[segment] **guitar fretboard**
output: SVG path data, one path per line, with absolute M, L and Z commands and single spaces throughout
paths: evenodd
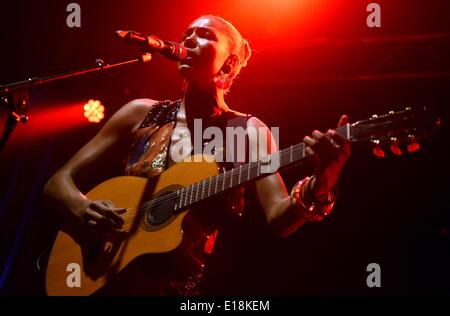
M 299 143 L 261 158 L 257 161 L 244 164 L 215 176 L 213 176 L 180 189 L 176 191 L 176 202 L 174 208 L 176 210 L 187 207 L 195 203 L 239 186 L 245 183 L 276 172 L 293 164 L 297 163 L 306 158 L 305 147 L 307 146 L 303 143 Z M 350 139 L 350 124 L 347 124 L 334 131 L 346 139 Z

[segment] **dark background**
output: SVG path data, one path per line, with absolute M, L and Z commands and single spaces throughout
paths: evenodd
M 77 1 L 81 6 L 81 28 L 67 28 L 66 23 L 68 1 L 2 1 L 0 8 L 1 37 L 0 84 L 92 65 L 97 57 L 110 63 L 137 56 L 137 50 L 113 39 L 115 29 L 131 29 L 178 41 L 185 27 L 200 14 L 212 13 L 229 19 L 250 42 L 255 52 L 226 100 L 231 108 L 257 116 L 269 126 L 280 126 L 280 148 L 300 142 L 305 134 L 334 127 L 343 112 L 354 121 L 410 106 L 429 106 L 444 118 L 444 126 L 434 137 L 423 142 L 421 151 L 411 155 L 395 156 L 388 152 L 385 159 L 374 158 L 368 145 L 354 145 L 352 156 L 341 176 L 340 187 L 341 195 L 333 214 L 324 222 L 306 225 L 285 240 L 260 239 L 256 228 L 240 232 L 247 242 L 236 244 L 235 263 L 223 268 L 227 276 L 215 286 L 230 294 L 307 295 L 371 295 L 450 294 L 450 267 L 449 154 L 448 130 L 450 97 L 450 2 L 444 0 L 422 1 L 312 1 L 160 1 Z M 36 259 L 54 238 L 54 227 L 41 203 L 41 192 L 46 180 L 101 128 L 102 124 L 89 124 L 82 119 L 82 105 L 90 98 L 100 99 L 105 105 L 107 118 L 125 103 L 134 98 L 173 99 L 181 96 L 181 80 L 177 74 L 175 64 L 156 55 L 151 63 L 66 80 L 33 90 L 30 95 L 30 122 L 18 127 L 0 158 L 0 288 L 4 295 L 42 295 L 42 274 L 36 267 Z M 366 5 L 371 2 L 381 3 L 383 27 L 375 29 L 366 27 Z M 366 267 L 372 261 L 381 265 L 382 288 L 371 289 L 366 286 Z M 97 181 L 120 174 L 124 168 L 121 160 L 98 171 Z M 301 170 L 282 173 L 289 189 L 300 176 Z M 6 115 L 6 108 L 0 111 L 1 125 Z

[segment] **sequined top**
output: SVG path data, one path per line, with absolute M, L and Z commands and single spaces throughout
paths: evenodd
M 159 102 L 152 106 L 148 113 L 139 127 L 136 133 L 135 139 L 132 145 L 125 172 L 126 175 L 130 175 L 146 177 L 150 178 L 159 174 L 165 170 L 167 163 L 168 150 L 170 143 L 170 139 L 176 123 L 176 119 L 178 111 L 181 105 L 181 100 L 175 101 L 165 101 Z
M 178 142 L 183 140 L 189 142 L 192 150 L 191 135 L 187 127 L 186 118 L 184 110 L 180 111 L 182 100 L 168 101 L 159 102 L 153 105 L 139 127 L 132 145 L 128 159 L 125 174 L 150 178 L 161 173 L 168 167 L 175 163 L 171 158 L 174 155 L 169 155 L 171 148 Z M 225 127 L 234 127 L 241 126 L 246 128 L 246 123 L 250 115 L 246 115 L 235 111 L 228 111 L 214 118 L 210 123 L 221 128 L 225 131 Z M 232 152 L 236 153 L 236 149 L 230 150 L 220 148 L 215 150 L 221 151 L 223 155 L 222 161 L 230 161 L 226 155 Z M 234 163 L 222 163 L 221 165 L 225 171 L 242 163 L 243 161 Z M 191 154 L 191 149 L 181 154 L 182 158 Z M 239 160 L 234 157 L 234 161 Z M 245 161 L 248 161 L 248 156 Z

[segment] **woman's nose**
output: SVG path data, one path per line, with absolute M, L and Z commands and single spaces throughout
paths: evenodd
M 193 35 L 192 35 L 188 37 L 184 40 L 184 46 L 187 48 L 196 48 L 196 41 Z

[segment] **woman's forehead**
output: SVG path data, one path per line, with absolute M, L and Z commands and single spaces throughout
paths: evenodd
M 216 19 L 212 17 L 203 17 L 193 21 L 189 26 L 189 28 L 207 28 L 214 29 L 218 31 L 221 31 L 223 27 L 222 23 L 221 23 Z

